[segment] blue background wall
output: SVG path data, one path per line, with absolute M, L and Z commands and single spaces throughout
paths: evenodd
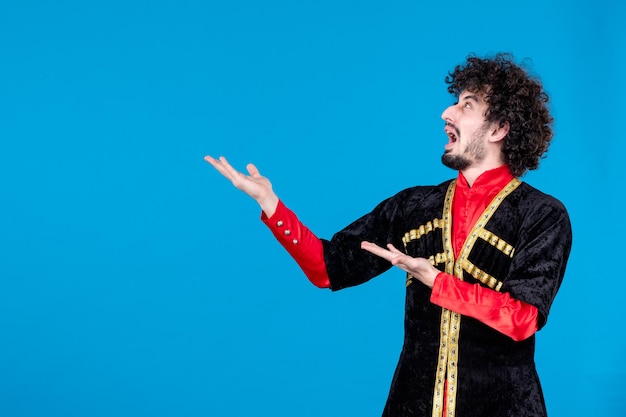
M 621 251 L 624 209 L 618 202 L 623 145 L 625 47 L 622 36 L 626 13 L 619 1 L 446 2 L 384 1 L 111 1 L 0 2 L 0 416 L 220 416 L 225 415 L 324 416 L 377 416 L 381 412 L 402 342 L 404 275 L 393 270 L 364 286 L 336 293 L 314 289 L 258 219 L 259 209 L 202 160 L 204 154 L 225 155 L 241 170 L 251 160 L 271 179 L 278 194 L 320 237 L 327 237 L 384 198 L 410 185 L 439 183 L 455 174 L 439 163 L 445 140 L 439 115 L 451 101 L 442 79 L 470 53 L 512 52 L 539 74 L 552 98 L 557 137 L 539 170 L 526 176 L 525 180 L 562 200 L 569 208 L 576 238 L 567 274 L 546 328 L 539 333 L 537 362 L 551 416 L 618 415 L 625 408 L 626 344 L 622 333 L 625 284 Z

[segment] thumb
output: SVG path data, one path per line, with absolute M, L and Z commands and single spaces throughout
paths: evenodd
M 250 163 L 246 166 L 246 168 L 251 177 L 252 176 L 260 176 L 259 170 L 258 170 L 254 164 Z

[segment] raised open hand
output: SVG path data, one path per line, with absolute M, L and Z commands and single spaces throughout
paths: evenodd
M 387 245 L 388 250 L 373 243 L 365 241 L 361 243 L 361 248 L 388 261 L 393 265 L 407 272 L 419 280 L 426 285 L 432 288 L 435 278 L 440 271 L 435 268 L 426 258 L 414 258 L 400 251 L 391 244 Z
M 261 207 L 268 217 L 271 217 L 275 210 L 278 203 L 278 198 L 273 191 L 271 183 L 267 178 L 262 176 L 253 164 L 248 164 L 246 168 L 249 174 L 247 175 L 234 169 L 222 155 L 218 160 L 208 155 L 203 158 L 232 183 L 235 187 L 244 192 L 256 201 Z

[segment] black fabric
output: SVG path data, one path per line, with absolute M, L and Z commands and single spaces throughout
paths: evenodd
M 469 254 L 470 261 L 502 282 L 501 291 L 537 307 L 540 314 L 540 327 L 545 324 L 553 300 L 562 281 L 571 246 L 572 236 L 568 214 L 560 202 L 523 182 L 501 204 L 484 228 L 515 247 L 513 258 L 505 256 L 495 248 L 478 240 Z M 494 416 L 529 417 L 546 416 L 546 411 L 534 361 L 535 336 L 517 342 L 474 319 L 463 316 L 460 326 L 456 405 L 456 417 Z M 402 237 L 409 231 L 443 217 L 444 199 L 450 180 L 437 186 L 424 186 L 407 189 L 382 202 L 372 211 L 333 236 L 330 241 L 323 240 L 325 261 L 332 291 L 361 284 L 389 269 L 391 264 L 359 248 L 364 239 L 384 247 L 388 242 L 400 249 L 404 247 Z M 406 290 L 404 343 L 383 414 L 387 416 L 431 416 L 440 338 L 440 321 L 442 309 L 430 302 L 431 289 L 415 280 Z M 434 229 L 407 244 L 406 249 L 410 256 L 428 258 L 444 252 L 442 227 Z M 478 281 L 465 272 L 464 280 L 474 283 Z M 435 265 L 443 271 L 444 264 Z

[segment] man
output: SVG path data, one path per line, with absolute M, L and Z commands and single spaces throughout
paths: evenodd
M 251 163 L 247 168 L 249 175 L 238 172 L 223 158 L 204 157 L 211 165 L 259 203 L 265 223 L 316 286 L 337 290 L 363 283 L 394 266 L 406 271 L 405 340 L 383 416 L 546 416 L 546 409 L 534 363 L 535 332 L 545 325 L 551 305 L 564 276 L 572 238 L 568 214 L 561 203 L 518 179 L 529 169 L 536 169 L 552 138 L 552 119 L 547 108 L 548 98 L 539 82 L 514 62 L 509 54 L 498 54 L 490 58 L 468 57 L 465 63 L 456 67 L 447 77 L 448 91 L 459 100 L 442 113 L 448 140 L 441 162 L 458 172 L 458 177 L 436 186 L 418 186 L 401 191 L 333 236 L 330 241 L 316 238 L 278 198 L 269 183 Z

